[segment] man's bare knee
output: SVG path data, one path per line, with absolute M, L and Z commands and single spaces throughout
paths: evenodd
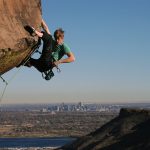
M 42 37 L 43 35 L 43 33 L 35 30 L 35 32 L 38 37 Z

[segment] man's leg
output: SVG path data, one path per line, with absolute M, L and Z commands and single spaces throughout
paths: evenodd
M 40 32 L 36 30 L 32 27 L 31 26 L 27 26 L 26 28 L 31 35 L 34 33 L 43 40 L 43 48 L 41 56 L 39 59 L 40 60 L 30 59 L 32 60 L 28 62 L 36 68 L 39 68 L 39 65 L 41 69 L 41 61 L 42 63 L 43 64 L 42 67 L 43 65 L 43 68 L 45 67 L 44 64 L 46 64 L 46 66 L 50 66 L 49 65 L 51 62 L 51 58 L 52 46 L 54 45 L 52 45 L 54 42 L 52 36 L 46 32 Z
M 42 69 L 43 65 L 40 59 L 36 59 L 30 58 L 29 63 L 30 66 L 29 67 L 33 66 L 34 67 L 39 71 L 42 72 Z
M 40 32 L 36 30 L 32 27 L 31 26 L 27 26 L 26 28 L 30 33 L 32 35 L 34 33 L 40 38 L 43 40 L 43 47 L 42 54 L 40 58 L 44 61 L 44 60 L 48 62 L 48 60 L 49 62 L 51 58 L 51 54 L 54 41 L 53 40 L 52 36 L 46 32 Z
M 45 51 L 52 50 L 53 39 L 51 35 L 46 32 L 40 32 L 36 30 L 32 27 L 28 25 L 24 27 L 26 28 L 25 29 L 32 35 L 34 33 L 43 40 L 43 50 Z
M 51 35 L 50 35 L 46 32 L 42 32 L 43 36 L 41 38 L 43 41 L 43 47 L 41 57 L 41 59 L 47 61 L 48 62 L 49 61 L 50 63 L 52 50 L 53 44 L 53 39 Z
M 43 38 L 41 39 L 45 42 L 47 42 L 53 37 L 51 35 L 46 32 L 40 32 L 36 30 L 32 27 L 31 27 L 33 31 L 38 37 Z
M 52 69 L 52 66 L 50 62 L 49 63 L 45 61 L 44 61 L 41 59 L 35 59 L 31 58 L 29 62 L 31 66 L 34 66 L 37 70 L 41 72 L 48 71 L 50 69 Z

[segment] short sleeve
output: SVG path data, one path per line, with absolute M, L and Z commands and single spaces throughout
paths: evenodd
M 63 44 L 64 48 L 64 53 L 66 54 L 71 52 L 71 50 L 69 46 L 65 44 Z

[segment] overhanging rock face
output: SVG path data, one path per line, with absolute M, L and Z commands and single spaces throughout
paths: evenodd
M 34 27 L 38 30 L 40 29 L 41 21 L 41 0 L 0 0 L 0 74 L 2 74 L 17 66 L 27 55 L 32 49 L 31 49 L 37 42 L 37 37 L 32 37 L 24 28 L 25 25 L 30 25 Z

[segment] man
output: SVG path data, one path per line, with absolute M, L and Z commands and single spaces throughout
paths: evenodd
M 37 36 L 43 40 L 43 48 L 41 56 L 39 59 L 35 59 L 31 58 L 27 64 L 25 65 L 29 67 L 33 66 L 38 70 L 41 72 L 43 72 L 53 68 L 54 67 L 59 67 L 57 66 L 63 63 L 69 63 L 75 61 L 75 57 L 73 53 L 72 53 L 70 49 L 64 42 L 64 32 L 61 28 L 57 29 L 54 33 L 54 40 L 52 37 L 51 32 L 50 32 L 48 27 L 44 21 L 42 18 L 42 22 L 41 25 L 44 31 L 40 32 L 36 30 L 32 27 L 27 27 L 30 28 L 31 33 L 35 33 Z M 65 54 L 67 57 L 68 58 L 62 59 L 62 58 Z

